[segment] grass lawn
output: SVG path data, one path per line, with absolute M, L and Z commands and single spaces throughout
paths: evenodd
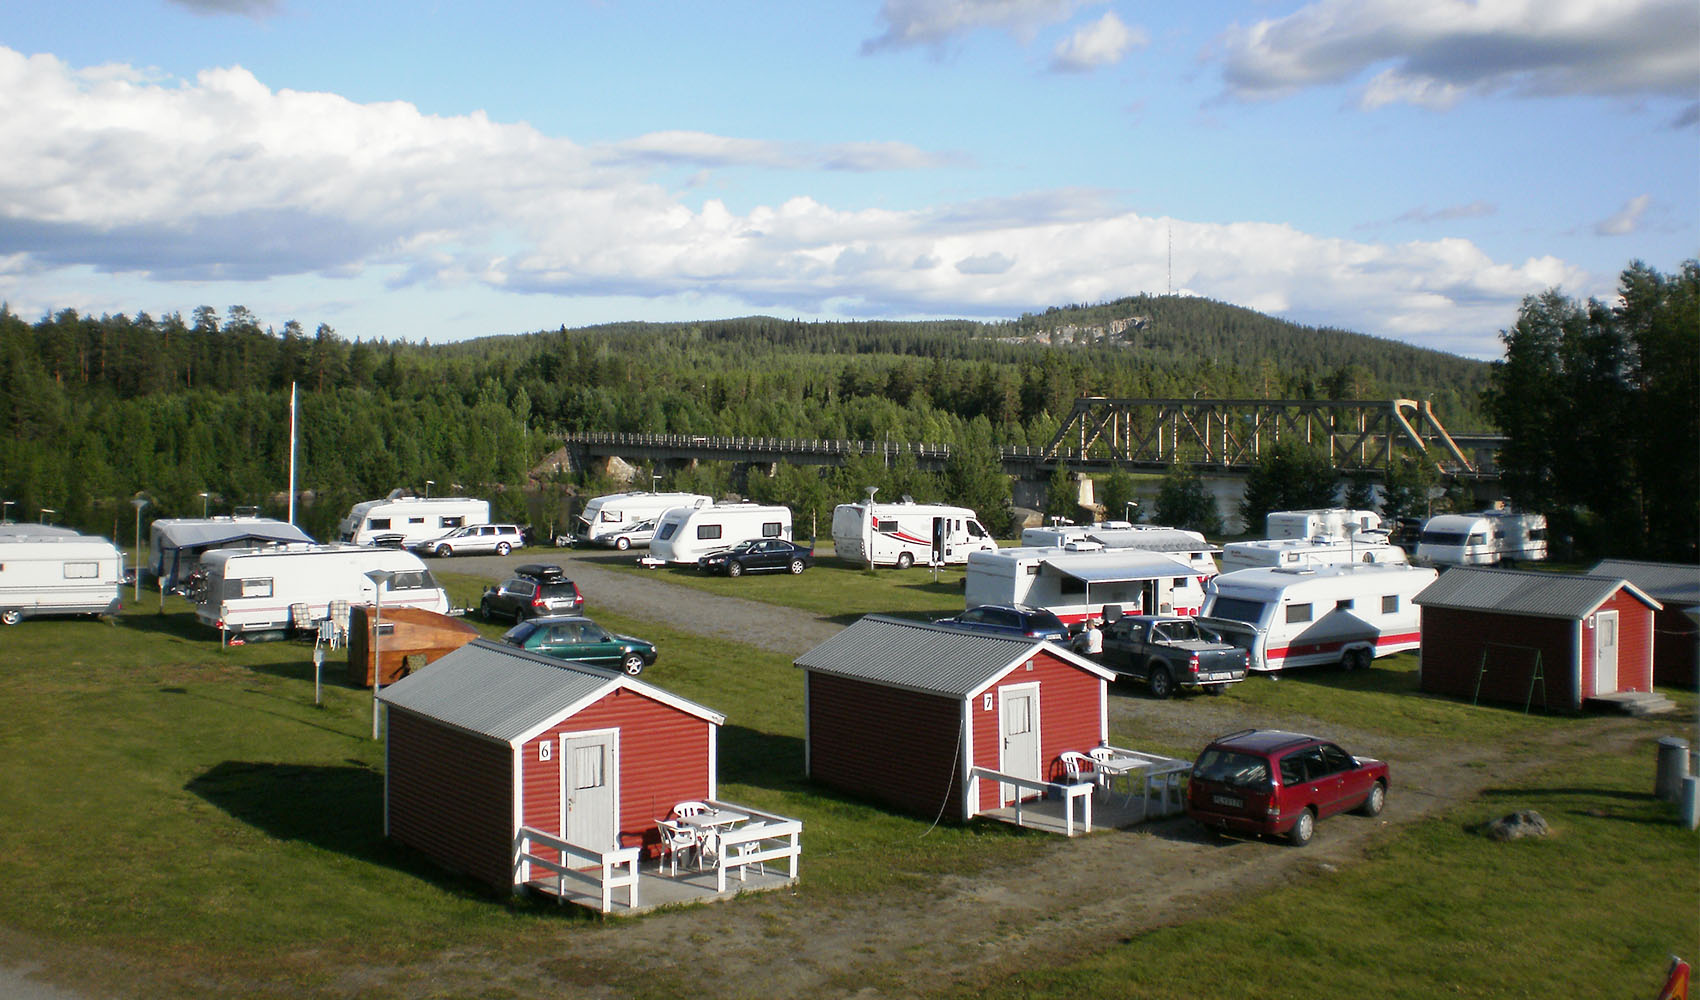
M 39 939 L 46 955 L 87 946 L 122 955 L 123 966 L 81 968 L 86 986 L 134 996 L 250 996 L 261 983 L 278 996 L 348 988 L 348 969 L 422 962 L 447 950 L 497 963 L 573 935 L 618 931 L 573 910 L 489 896 L 381 838 L 382 747 L 371 739 L 370 694 L 343 684 L 343 661 L 327 661 L 322 706 L 315 706 L 310 645 L 279 641 L 226 648 L 175 598 L 158 615 L 144 595 L 143 609 L 116 622 L 38 619 L 6 630 L 0 654 L 0 750 L 0 926 Z M 1671 807 L 1650 800 L 1652 753 L 1647 745 L 1618 757 L 1572 752 L 1526 787 L 1501 789 L 1453 814 L 1390 837 L 1369 863 L 1307 879 L 1203 921 L 1155 932 L 1064 969 L 1007 970 L 970 990 L 986 996 L 1408 996 L 1651 995 L 1640 986 L 1670 951 L 1696 954 L 1696 836 L 1670 823 Z M 787 658 L 738 644 L 677 633 L 661 622 L 598 612 L 599 622 L 655 640 L 665 653 L 644 679 L 727 713 L 720 745 L 722 796 L 804 820 L 806 905 L 832 906 L 835 898 L 927 887 L 940 874 L 987 872 L 1040 857 L 1052 839 L 994 823 L 941 827 L 825 793 L 802 780 L 802 679 Z M 1259 709 L 1374 731 L 1435 748 L 1513 742 L 1574 723 L 1415 696 L 1411 661 L 1363 672 L 1243 686 L 1234 693 Z M 929 615 L 961 606 L 955 584 L 921 571 L 871 573 L 826 565 L 797 577 L 680 581 L 855 616 L 864 608 Z M 1510 804 L 1538 807 L 1560 827 L 1558 837 L 1503 848 L 1462 830 Z M 377 997 L 410 995 L 386 982 L 358 992 Z

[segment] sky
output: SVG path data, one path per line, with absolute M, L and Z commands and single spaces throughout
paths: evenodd
M 844 0 L 838 3 L 371 0 L 21 0 L 0 10 L 0 301 L 29 322 L 67 308 L 89 315 L 245 307 L 268 327 L 328 325 L 345 339 L 438 342 L 621 321 L 691 321 L 759 314 L 805 319 L 997 319 L 1143 293 L 1202 295 L 1308 325 L 1333 326 L 1477 358 L 1494 358 L 1524 296 L 1549 290 L 1612 301 L 1619 274 L 1634 259 L 1669 273 L 1700 253 L 1700 4 L 1692 0 L 1208 0 L 1185 4 L 1043 0 Z

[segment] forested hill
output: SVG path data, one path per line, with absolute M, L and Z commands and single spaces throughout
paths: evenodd
M 1208 300 L 1143 296 L 1100 305 L 1061 308 L 1007 322 L 806 322 L 760 317 L 696 323 L 620 324 L 493 337 L 442 346 L 347 338 L 327 325 L 270 327 L 243 307 L 179 314 L 87 317 L 68 310 L 30 323 L 0 307 L 0 497 L 18 502 L 14 516 L 52 507 L 64 523 L 112 534 L 129 497 L 146 490 L 160 516 L 187 516 L 200 510 L 200 495 L 273 509 L 288 480 L 288 386 L 301 387 L 298 485 L 334 508 L 431 479 L 491 496 L 521 484 L 561 430 L 597 430 L 1045 445 L 1078 397 L 1430 398 L 1451 430 L 1484 430 L 1479 408 L 1488 365 L 1356 334 L 1305 328 Z

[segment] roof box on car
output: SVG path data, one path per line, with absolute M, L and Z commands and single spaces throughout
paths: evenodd
M 559 565 L 551 564 L 523 564 L 516 567 L 514 571 L 516 575 L 533 579 L 544 580 L 560 577 L 563 571 Z

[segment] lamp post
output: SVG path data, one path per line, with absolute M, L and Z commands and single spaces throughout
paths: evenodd
M 38 522 L 45 526 L 48 522 L 47 519 L 49 515 L 55 515 L 59 512 L 55 509 L 49 508 L 41 508 Z
M 134 600 L 139 603 L 141 571 L 140 540 L 141 542 L 140 532 L 142 509 L 149 504 L 146 498 L 138 496 L 131 501 L 136 513 L 136 533 L 135 537 L 136 551 L 135 578 L 135 589 Z
M 1131 500 L 1124 503 L 1124 510 L 1125 518 L 1130 524 L 1134 523 L 1133 510 L 1139 506 L 1138 500 Z
M 10 519 L 6 512 L 9 508 L 15 504 L 15 501 L 9 500 L 0 500 L 0 523 L 10 523 Z
M 661 474 L 656 474 L 652 473 L 650 477 L 652 481 L 652 493 L 659 493 L 659 483 L 662 478 Z
M 372 570 L 363 574 L 375 584 L 375 609 L 371 647 L 372 659 L 373 732 L 371 737 L 376 741 L 379 737 L 379 692 L 381 669 L 381 626 L 382 592 L 395 575 L 393 571 L 383 570 Z
M 434 486 L 434 481 L 427 479 L 425 482 L 425 498 L 429 500 L 430 496 L 431 487 Z
M 207 519 L 209 510 L 210 494 L 207 492 L 200 492 L 199 495 L 203 500 L 203 519 Z

